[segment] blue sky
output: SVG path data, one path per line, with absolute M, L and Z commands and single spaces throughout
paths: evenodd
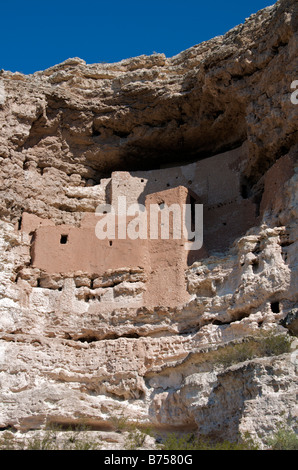
M 107 62 L 116 62 L 126 58 L 157 52 L 163 53 L 169 58 L 194 45 L 226 32 L 233 27 L 244 22 L 247 17 L 265 7 L 274 4 L 274 0 L 251 0 L 247 1 L 215 0 L 210 1 L 188 0 L 153 0 L 149 1 L 91 0 L 80 1 L 54 0 L 50 2 L 39 0 L 1 0 L 0 7 L 1 20 L 0 33 L 0 69 L 19 71 L 26 74 L 45 69 L 61 62 L 70 57 L 80 57 L 88 63 Z

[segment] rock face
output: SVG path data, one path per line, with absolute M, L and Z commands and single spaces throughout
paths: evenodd
M 248 432 L 261 442 L 279 425 L 297 418 L 297 355 L 294 351 L 272 350 L 223 364 L 226 350 L 273 332 L 293 339 L 297 332 L 297 106 L 291 101 L 291 82 L 297 79 L 297 1 L 282 0 L 252 16 L 225 35 L 193 47 L 170 59 L 161 54 L 130 59 L 113 64 L 87 64 L 78 57 L 29 76 L 0 71 L 0 179 L 1 183 L 0 222 L 0 428 L 26 431 L 43 428 L 49 423 L 75 424 L 82 421 L 97 429 L 110 429 L 113 417 L 124 417 L 162 429 L 196 429 L 203 436 L 234 439 Z M 195 250 L 185 250 L 187 239 L 98 239 L 96 208 L 107 203 L 113 208 L 124 195 L 128 204 L 158 204 L 161 213 L 165 203 L 204 204 L 203 244 Z

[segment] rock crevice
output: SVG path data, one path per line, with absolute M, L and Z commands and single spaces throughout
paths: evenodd
M 255 14 L 226 34 L 193 47 L 169 59 L 162 54 L 132 58 L 113 64 L 87 64 L 77 57 L 31 75 L 0 71 L 0 220 L 0 431 L 9 428 L 22 432 L 45 427 L 48 422 L 74 423 L 85 422 L 109 429 L 113 415 L 162 429 L 195 429 L 199 434 L 216 439 L 227 438 L 234 440 L 248 432 L 263 445 L 267 435 L 289 419 L 296 423 L 297 361 L 295 337 L 297 333 L 297 106 L 291 102 L 291 82 L 297 79 L 297 1 L 283 0 Z M 101 204 L 115 205 L 125 195 L 128 204 L 158 204 L 160 212 L 168 202 L 180 206 L 191 201 L 204 206 L 203 246 L 194 252 L 183 249 L 188 240 L 137 240 L 137 244 L 110 238 L 98 241 L 95 210 Z M 275 347 L 270 354 L 244 350 L 263 334 L 290 345 L 288 350 Z M 224 362 L 226 351 L 234 357 L 232 364 Z

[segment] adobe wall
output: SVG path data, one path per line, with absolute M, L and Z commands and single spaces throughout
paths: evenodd
M 187 252 L 184 246 L 186 240 L 162 239 L 152 240 L 149 233 L 146 239 L 110 239 L 99 240 L 95 233 L 95 227 L 99 219 L 94 213 L 88 213 L 83 216 L 81 226 L 53 225 L 52 221 L 46 221 L 32 215 L 23 214 L 22 230 L 32 234 L 31 253 L 31 265 L 49 274 L 61 273 L 64 277 L 70 273 L 83 272 L 89 277 L 104 276 L 107 271 L 125 268 L 140 269 L 144 271 L 147 280 L 143 300 L 146 305 L 180 305 L 189 299 L 185 283 L 185 271 L 188 265 L 215 252 L 227 249 L 233 241 L 257 222 L 256 207 L 252 200 L 243 198 L 241 194 L 241 169 L 247 157 L 246 145 L 235 150 L 187 165 L 142 172 L 114 172 L 111 179 L 103 181 L 106 194 L 106 202 L 117 208 L 119 196 L 126 196 L 127 206 L 134 203 L 145 204 L 147 209 L 152 204 L 163 202 L 169 205 L 176 203 L 182 205 L 189 202 L 190 193 L 204 208 L 203 218 L 204 244 L 200 250 Z M 66 239 L 61 242 L 62 235 Z
M 198 196 L 198 202 L 204 205 L 204 249 L 197 252 L 190 253 L 189 264 L 196 260 L 216 252 L 226 250 L 235 239 L 240 236 L 257 223 L 257 205 L 251 200 L 243 198 L 241 192 L 241 171 L 248 157 L 247 145 L 245 142 L 242 146 L 233 150 L 183 166 L 177 166 L 154 170 L 133 172 L 113 172 L 111 180 L 111 204 L 116 206 L 118 196 L 126 195 L 128 203 L 137 202 L 144 205 L 147 196 L 168 189 L 183 186 L 193 191 Z
M 274 165 L 267 171 L 263 178 L 264 190 L 262 200 L 260 206 L 260 213 L 263 217 L 266 211 L 268 215 L 272 212 L 278 215 L 282 209 L 284 203 L 283 199 L 287 197 L 285 193 L 286 188 L 285 187 L 286 182 L 292 177 L 295 172 L 295 163 L 294 156 L 284 155 L 278 159 Z
M 118 172 L 112 172 L 112 203 L 115 201 L 118 195 L 125 195 L 131 200 L 144 204 L 147 195 L 178 186 L 183 186 L 191 189 L 200 198 L 202 203 L 209 205 L 226 202 L 239 197 L 240 193 L 240 172 L 248 157 L 247 145 L 243 144 L 242 146 L 233 150 L 192 163 L 180 166 L 176 166 L 146 171 Z
M 121 239 L 117 238 L 119 221 L 116 217 L 116 225 L 115 232 L 116 238 L 99 240 L 96 235 L 96 224 L 103 218 L 92 214 L 86 215 L 83 219 L 80 227 L 65 225 L 52 225 L 30 214 L 23 214 L 22 225 L 22 230 L 31 234 L 31 269 L 37 269 L 51 278 L 64 277 L 77 277 L 82 274 L 81 278 L 89 278 L 88 286 L 96 287 L 91 279 L 95 279 L 99 287 L 105 284 L 98 281 L 109 273 L 123 270 L 137 272 L 144 272 L 143 280 L 146 284 L 143 290 L 142 305 L 151 306 L 175 306 L 185 303 L 189 298 L 186 288 L 185 275 L 188 253 L 185 247 L 186 238 L 173 239 L 173 227 L 170 222 L 169 239 L 161 239 L 159 230 L 159 239 L 150 239 L 150 208 L 151 204 L 158 206 L 161 202 L 169 205 L 176 204 L 180 207 L 189 201 L 189 190 L 183 187 L 178 187 L 147 196 L 146 201 L 148 234 L 146 239 L 138 238 L 134 240 L 128 237 Z M 127 217 L 128 225 L 135 217 Z M 53 285 L 47 277 L 45 285 Z M 181 228 L 183 223 L 183 213 L 181 209 Z M 159 216 L 159 226 L 162 221 Z
M 50 274 L 57 273 L 67 274 L 81 271 L 91 274 L 95 273 L 102 276 L 108 269 L 117 269 L 124 266 L 133 267 L 139 266 L 145 267 L 147 258 L 146 254 L 147 248 L 147 244 L 146 240 L 132 240 L 128 239 L 124 240 L 115 239 L 111 240 L 107 239 L 101 240 L 96 237 L 95 230 L 95 226 L 99 219 L 93 216 L 94 220 L 93 226 L 74 227 L 65 225 L 41 227 L 36 230 L 36 235 L 33 244 L 32 265 Z M 61 237 L 67 237 L 66 243 L 61 243 Z
M 159 235 L 159 239 L 150 239 L 148 243 L 148 249 L 150 264 L 150 274 L 148 277 L 148 285 L 144 299 L 147 306 L 148 305 L 173 306 L 182 304 L 188 301 L 190 298 L 186 288 L 186 284 L 185 271 L 187 267 L 188 257 L 188 252 L 185 248 L 186 238 L 182 236 L 181 239 L 173 239 L 173 221 L 170 216 L 169 233 L 170 235 L 168 240 L 162 239 Z M 145 203 L 147 209 L 152 204 L 165 204 L 169 206 L 178 203 L 181 207 L 185 204 L 189 203 L 189 190 L 182 186 L 179 187 L 154 193 L 146 196 Z M 183 223 L 183 216 L 181 218 L 181 227 Z M 181 216 L 183 215 L 181 210 Z

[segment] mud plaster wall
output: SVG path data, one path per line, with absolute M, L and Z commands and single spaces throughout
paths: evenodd
M 167 241 L 159 237 L 155 240 L 150 238 L 148 245 L 150 264 L 150 272 L 148 278 L 148 286 L 145 297 L 146 303 L 150 305 L 180 305 L 189 300 L 190 296 L 187 292 L 185 274 L 185 269 L 187 268 L 188 256 L 188 252 L 185 248 L 186 241 L 183 237 L 180 239 L 173 239 L 172 228 L 173 228 L 172 219 L 170 219 L 170 236 Z M 170 206 L 177 203 L 182 207 L 184 204 L 189 203 L 189 197 L 191 192 L 183 186 L 151 194 L 146 197 L 146 208 L 153 204 L 166 204 Z
M 126 195 L 129 204 L 136 201 L 143 205 L 147 195 L 178 186 L 184 186 L 193 190 L 200 197 L 201 202 L 209 206 L 220 203 L 224 203 L 236 199 L 240 196 L 240 175 L 241 169 L 248 157 L 247 152 L 246 143 L 234 150 L 186 165 L 180 166 L 176 166 L 147 171 L 127 172 L 113 172 L 111 180 L 111 203 L 116 204 L 118 196 Z
M 95 233 L 95 226 L 99 219 L 92 213 L 87 213 L 83 218 L 80 227 L 61 225 L 55 226 L 52 221 L 41 219 L 31 214 L 23 214 L 22 230 L 31 234 L 31 265 L 46 273 L 67 275 L 79 272 L 86 273 L 89 277 L 102 276 L 108 271 L 124 268 L 142 269 L 145 273 L 147 280 L 143 300 L 146 305 L 179 305 L 189 299 L 185 281 L 185 269 L 194 261 L 207 256 L 215 251 L 221 251 L 229 247 L 230 243 L 243 233 L 257 221 L 256 203 L 241 194 L 241 168 L 247 157 L 245 143 L 242 147 L 192 164 L 143 172 L 114 172 L 110 180 L 106 179 L 102 182 L 106 196 L 105 201 L 117 207 L 119 196 L 127 196 L 127 206 L 134 203 L 145 204 L 147 210 L 151 204 L 163 202 L 169 205 L 177 203 L 181 206 L 189 201 L 190 192 L 195 198 L 196 202 L 204 204 L 204 244 L 201 250 L 187 252 L 184 245 L 185 240 L 164 239 L 151 240 L 149 232 L 146 240 L 138 239 L 134 240 L 128 239 L 99 240 Z
M 169 206 L 176 203 L 181 207 L 189 201 L 189 190 L 183 187 L 178 187 L 150 195 L 146 199 L 148 236 L 144 239 L 117 239 L 119 221 L 115 217 L 116 222 L 115 239 L 97 239 L 95 227 L 99 219 L 95 214 L 89 214 L 83 221 L 81 227 L 74 227 L 66 225 L 54 225 L 44 222 L 37 217 L 30 214 L 23 214 L 22 229 L 31 234 L 31 266 L 55 277 L 58 274 L 66 277 L 79 272 L 83 273 L 91 278 L 98 278 L 110 270 L 129 269 L 140 269 L 144 271 L 147 281 L 144 298 L 144 305 L 176 305 L 188 300 L 189 296 L 186 289 L 185 273 L 188 252 L 185 248 L 185 239 L 172 239 L 172 221 L 170 216 L 170 238 L 166 240 L 159 238 L 155 240 L 150 239 L 150 205 L 154 203 L 157 207 L 162 202 Z M 127 225 L 134 218 L 128 216 Z M 181 227 L 182 223 L 182 209 L 181 211 Z
M 242 193 L 242 187 L 241 174 L 248 158 L 247 143 L 244 143 L 241 147 L 188 165 L 169 167 L 156 170 L 135 172 L 116 172 L 112 173 L 110 198 L 111 205 L 117 205 L 118 196 L 126 196 L 128 204 L 135 202 L 145 204 L 146 195 L 158 192 L 181 185 L 190 189 L 197 195 L 199 203 L 204 204 L 204 250 L 190 253 L 189 260 L 190 264 L 195 260 L 227 249 L 236 238 L 242 235 L 251 227 L 257 223 L 258 207 L 255 202 Z

